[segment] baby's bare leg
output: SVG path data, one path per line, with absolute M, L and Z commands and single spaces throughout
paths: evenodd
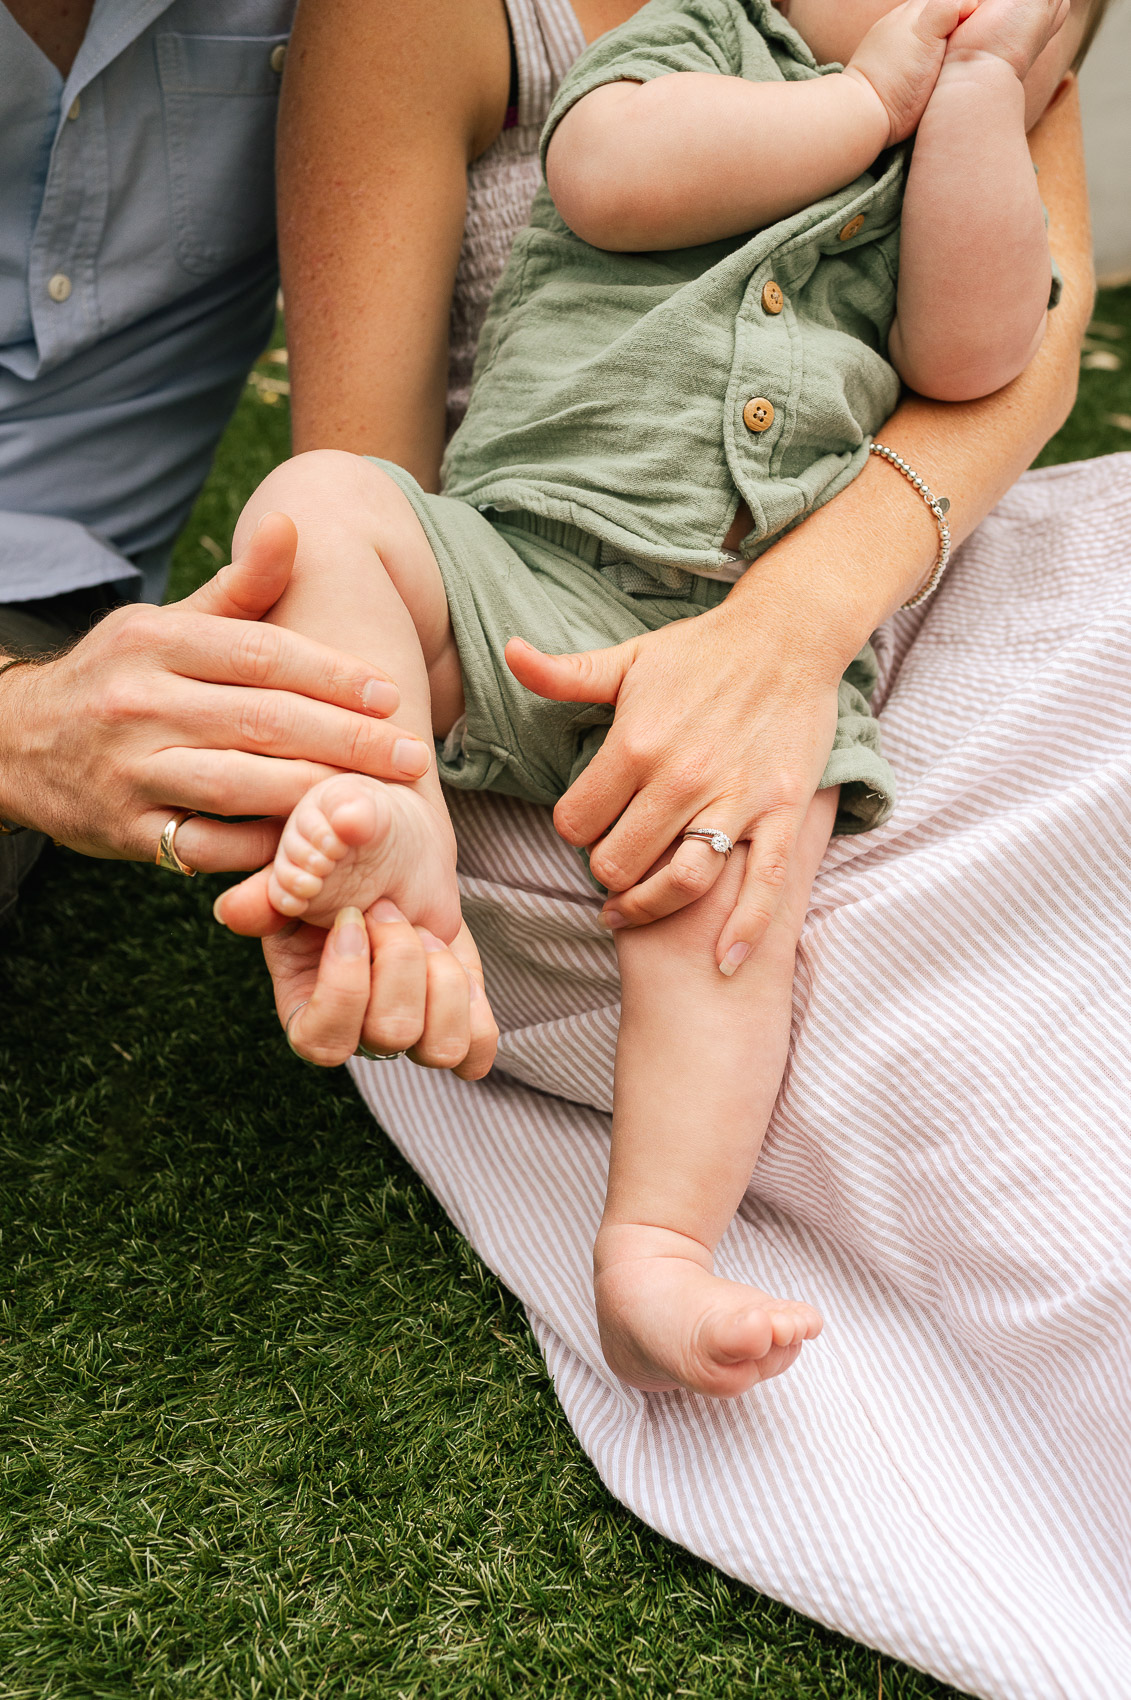
M 611 1367 L 626 1381 L 651 1391 L 679 1386 L 730 1397 L 787 1368 L 821 1324 L 813 1309 L 713 1276 L 713 1251 L 746 1190 L 778 1092 L 788 1050 L 795 952 L 813 881 L 835 819 L 837 791 L 818 792 L 806 818 L 779 911 L 760 944 L 732 979 L 718 973 L 713 945 L 737 892 L 745 854 L 739 847 L 711 894 L 677 915 L 616 935 L 622 980 L 622 1011 L 617 1053 L 612 1148 L 606 1206 L 595 1249 L 595 1287 L 603 1347 Z
M 367 906 L 381 896 L 389 896 L 411 920 L 450 941 L 459 924 L 454 838 L 431 753 L 434 732 L 443 736 L 463 709 L 461 675 L 439 568 L 412 505 L 388 475 L 360 457 L 335 451 L 316 451 L 287 461 L 264 480 L 241 515 L 233 546 L 238 549 L 266 512 L 283 511 L 295 521 L 299 539 L 294 574 L 269 619 L 379 665 L 400 688 L 396 724 L 414 736 L 403 741 L 403 783 L 387 784 L 358 775 L 324 781 L 309 793 L 289 820 L 273 866 L 226 893 L 223 918 L 238 931 L 259 931 L 272 909 L 327 925 L 343 905 Z

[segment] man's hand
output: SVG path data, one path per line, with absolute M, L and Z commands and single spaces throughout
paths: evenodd
M 563 839 L 577 847 L 591 846 L 591 870 L 612 892 L 603 914 L 611 926 L 644 924 L 692 903 L 712 886 L 725 860 L 703 840 L 683 841 L 664 867 L 648 873 L 687 827 L 712 827 L 751 844 L 739 901 L 716 942 L 720 965 L 735 946 L 756 944 L 778 904 L 796 839 L 831 750 L 836 729 L 838 674 L 824 677 L 793 635 L 778 641 L 766 630 L 755 647 L 748 626 L 727 600 L 716 609 L 614 647 L 573 656 L 547 656 L 514 639 L 505 652 L 512 671 L 527 688 L 553 700 L 616 703 L 615 720 L 600 751 L 555 808 L 554 822 Z
M 273 852 L 280 825 L 312 783 L 342 769 L 398 781 L 421 776 L 432 758 L 427 745 L 387 721 L 400 702 L 394 683 L 372 665 L 261 621 L 283 592 L 293 566 L 296 537 L 293 523 L 281 514 L 267 515 L 241 557 L 185 601 L 161 608 L 139 604 L 113 612 L 57 660 L 0 674 L 0 817 L 41 830 L 86 855 L 152 861 L 163 828 L 176 809 L 272 817 L 244 824 L 188 819 L 177 833 L 177 852 L 189 865 L 209 872 L 260 867 Z
M 382 898 L 363 916 L 356 908 L 341 911 L 331 931 L 279 917 L 280 930 L 263 941 L 264 956 L 273 981 L 278 1018 L 295 1050 L 306 1060 L 326 1068 L 341 1065 L 362 1045 L 378 1054 L 404 1051 L 420 1066 L 452 1070 L 460 1079 L 480 1079 L 490 1070 L 499 1034 L 485 993 L 479 954 L 465 923 L 449 947 L 425 931 L 411 926 L 391 902 Z

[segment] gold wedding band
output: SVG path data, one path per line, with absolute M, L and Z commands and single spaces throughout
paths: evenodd
M 186 820 L 194 817 L 196 812 L 191 810 L 182 810 L 174 814 L 167 823 L 161 835 L 155 859 L 157 867 L 189 877 L 195 877 L 197 870 L 183 861 L 177 852 L 175 844 L 176 833 Z

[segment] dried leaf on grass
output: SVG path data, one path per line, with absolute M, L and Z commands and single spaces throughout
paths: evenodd
M 1121 369 L 1122 363 L 1120 356 L 1112 351 L 1106 350 L 1097 350 L 1090 352 L 1085 352 L 1082 357 L 1081 364 L 1083 368 L 1090 370 L 1116 371 Z
M 248 382 L 249 386 L 255 389 L 262 400 L 276 402 L 280 396 L 290 396 L 290 383 L 286 380 L 273 378 L 253 370 L 249 375 Z

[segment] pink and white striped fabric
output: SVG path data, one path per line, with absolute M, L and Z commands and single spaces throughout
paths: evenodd
M 729 1405 L 680 1394 L 646 1396 L 620 1385 L 602 1363 L 592 1309 L 588 1256 L 602 1201 L 618 993 L 615 961 L 586 880 L 542 813 L 503 798 L 456 798 L 466 902 L 502 1026 L 501 1073 L 474 1087 L 402 1064 L 354 1066 L 364 1098 L 488 1264 L 524 1302 L 568 1417 L 611 1491 L 652 1526 L 730 1573 L 842 1632 L 993 1700 L 1128 1700 L 1131 1678 L 1131 454 L 1027 475 L 959 554 L 937 598 L 880 633 L 884 740 L 903 789 L 894 819 L 876 833 L 836 841 L 822 866 L 798 959 L 791 1061 L 761 1162 L 719 1258 L 723 1272 L 813 1300 L 827 1328 L 790 1374 Z

